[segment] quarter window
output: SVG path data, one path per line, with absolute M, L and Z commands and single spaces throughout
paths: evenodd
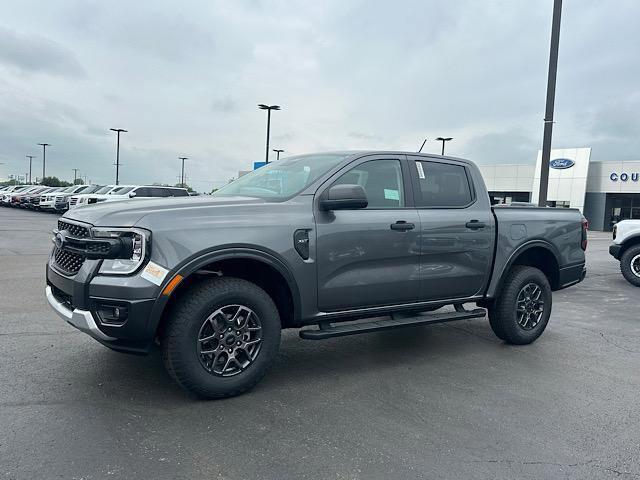
M 416 205 L 419 207 L 462 207 L 468 205 L 472 200 L 472 195 L 470 186 L 465 167 L 458 165 L 437 162 L 425 161 L 416 161 L 415 164 L 418 189 L 416 196 Z
M 364 189 L 367 196 L 369 209 L 390 208 L 405 207 L 404 188 L 402 178 L 402 172 L 399 160 L 373 160 L 358 165 L 341 176 L 333 185 L 355 184 L 361 185 Z

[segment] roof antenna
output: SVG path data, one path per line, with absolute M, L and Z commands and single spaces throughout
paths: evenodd
M 422 150 L 425 144 L 426 144 L 427 138 L 425 138 L 420 148 L 417 153 L 421 153 Z

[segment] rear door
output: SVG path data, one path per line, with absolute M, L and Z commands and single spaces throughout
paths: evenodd
M 367 156 L 352 163 L 321 188 L 317 195 L 321 195 L 325 189 L 337 184 L 358 184 L 364 187 L 369 203 L 366 209 L 326 211 L 316 210 L 317 242 L 318 304 L 321 311 L 333 311 L 392 304 L 415 302 L 418 296 L 420 287 L 419 268 L 420 252 L 418 243 L 420 228 L 418 214 L 413 204 L 405 157 L 400 155 Z
M 426 301 L 474 297 L 483 291 L 493 258 L 494 220 L 487 199 L 483 202 L 483 190 L 475 190 L 470 166 L 464 162 L 439 158 L 409 156 L 409 170 L 412 178 L 415 202 L 421 223 L 420 239 L 421 261 L 421 274 L 420 301 Z

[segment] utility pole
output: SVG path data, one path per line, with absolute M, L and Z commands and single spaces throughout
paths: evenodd
M 277 153 L 277 159 L 278 161 L 280 157 L 280 153 L 284 152 L 284 150 L 282 149 L 273 149 L 273 151 Z
M 71 169 L 74 171 L 74 178 L 73 185 L 75 185 L 76 184 L 77 174 L 78 169 L 76 168 Z
M 32 182 L 32 161 L 35 156 L 30 155 L 26 155 L 27 158 L 29 158 L 29 170 L 28 183 L 31 184 Z
M 42 146 L 43 148 L 43 172 L 41 181 L 43 181 L 46 175 L 45 176 L 46 158 L 46 147 L 51 145 L 47 143 L 39 143 L 38 145 Z
M 182 162 L 181 171 L 181 186 L 184 187 L 185 183 L 185 173 L 184 164 L 186 159 L 188 159 L 188 157 L 178 157 L 181 161 Z
M 439 137 L 435 140 L 440 141 L 442 142 L 441 156 L 442 154 L 444 157 L 445 147 L 445 142 L 453 140 L 452 139 L 452 137 Z
M 538 206 L 545 207 L 547 202 L 549 171 L 550 156 L 552 136 L 557 68 L 561 19 L 562 0 L 554 0 L 552 23 L 551 40 L 548 72 L 548 76 L 543 138 Z
M 277 105 L 271 105 L 259 104 L 258 107 L 263 110 L 267 110 L 267 123 L 266 144 L 265 163 L 269 163 L 269 150 L 270 128 L 270 119 L 272 110 L 276 110 L 276 111 L 281 109 L 281 107 Z
M 129 131 L 119 128 L 116 129 L 112 128 L 109 130 L 116 132 L 117 134 L 117 141 L 116 162 L 116 173 L 115 184 L 118 185 L 119 183 L 119 168 L 120 164 L 119 159 L 120 137 L 120 134 L 124 132 L 125 133 Z

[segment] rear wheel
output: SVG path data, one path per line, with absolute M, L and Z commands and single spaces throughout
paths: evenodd
M 260 381 L 279 349 L 281 328 L 278 310 L 269 295 L 255 284 L 238 278 L 220 277 L 207 280 L 193 286 L 176 303 L 161 340 L 163 357 L 166 369 L 179 385 L 201 396 L 209 398 L 222 398 L 240 394 L 251 388 Z
M 539 270 L 533 267 L 525 266 L 514 266 L 505 279 L 503 290 L 499 296 L 489 309 L 488 314 L 491 327 L 497 337 L 511 344 L 528 344 L 533 342 L 542 334 L 546 327 L 551 313 L 552 303 L 552 297 L 551 288 L 545 275 Z
M 626 249 L 620 259 L 620 269 L 625 279 L 634 286 L 640 286 L 640 245 L 636 245 Z

